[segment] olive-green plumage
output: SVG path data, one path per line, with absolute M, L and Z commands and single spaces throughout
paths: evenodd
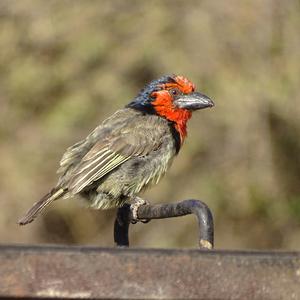
M 61 159 L 58 171 L 60 175 L 57 185 L 52 190 L 33 206 L 18 223 L 22 225 L 32 222 L 37 215 L 48 205 L 53 201 L 60 198 L 68 198 L 78 194 L 86 198 L 90 206 L 97 209 L 104 209 L 119 206 L 135 196 L 149 185 L 156 184 L 168 169 L 181 144 L 180 133 L 175 129 L 176 120 L 170 121 L 166 115 L 162 116 L 149 109 L 153 100 L 147 90 L 142 90 L 135 100 L 125 108 L 117 111 L 107 119 L 83 140 L 68 148 Z M 169 82 L 177 82 L 171 77 L 163 77 L 156 85 L 152 82 L 149 86 L 150 92 L 163 90 L 162 85 Z
M 146 115 L 141 112 L 128 108 L 118 111 L 90 134 L 85 141 L 80 142 L 67 150 L 62 159 L 59 171 L 61 175 L 58 185 L 66 190 L 66 197 L 79 193 L 90 201 L 91 206 L 97 208 L 108 208 L 121 205 L 129 198 L 137 194 L 150 183 L 157 183 L 161 176 L 165 173 L 171 162 L 176 152 L 174 140 L 167 120 L 154 115 Z

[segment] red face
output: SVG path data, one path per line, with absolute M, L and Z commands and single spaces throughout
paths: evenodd
M 188 94 L 194 92 L 195 88 L 195 85 L 190 81 L 186 78 L 182 76 L 175 76 L 174 79 L 177 82 L 175 83 L 169 83 L 163 84 L 163 89 L 170 90 L 174 89 L 178 89 L 180 91 L 185 94 Z
M 184 139 L 187 134 L 186 129 L 186 124 L 188 120 L 192 115 L 192 111 L 186 108 L 181 108 L 176 105 L 176 99 L 181 95 L 187 95 L 193 93 L 195 89 L 195 85 L 190 81 L 186 78 L 182 76 L 176 76 L 173 78 L 175 82 L 166 83 L 161 85 L 162 90 L 153 92 L 151 96 L 155 99 L 151 102 L 158 115 L 162 116 L 171 121 L 175 123 L 175 127 L 179 133 L 181 138 L 181 143 L 183 143 Z

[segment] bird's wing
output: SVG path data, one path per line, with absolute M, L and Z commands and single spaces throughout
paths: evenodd
M 88 152 L 89 148 L 89 144 L 86 140 L 82 140 L 73 145 L 67 149 L 62 158 L 60 162 L 60 166 L 58 170 L 57 171 L 58 174 L 65 174 L 70 168 L 73 165 L 79 160 Z
M 62 158 L 60 162 L 60 167 L 57 172 L 65 179 L 64 175 L 69 172 L 74 168 L 99 140 L 104 140 L 109 134 L 115 130 L 117 130 L 121 127 L 120 125 L 126 116 L 128 117 L 128 109 L 122 109 L 115 112 L 111 117 L 107 119 L 99 126 L 85 139 L 78 142 L 67 149 Z M 130 117 L 134 118 L 134 115 Z
M 91 184 L 101 178 L 126 161 L 132 157 L 146 155 L 160 146 L 162 142 L 164 133 L 153 126 L 152 122 L 143 122 L 138 118 L 123 127 L 118 129 L 117 132 L 111 133 L 104 140 L 96 142 L 95 144 L 86 154 L 81 160 L 72 173 L 72 175 L 68 185 L 68 190 L 73 194 L 78 193 Z

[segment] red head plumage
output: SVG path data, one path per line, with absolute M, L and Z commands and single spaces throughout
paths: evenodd
M 174 126 L 180 136 L 181 143 L 182 144 L 187 134 L 186 126 L 188 121 L 192 115 L 192 111 L 198 109 L 213 106 L 213 102 L 206 96 L 195 92 L 195 85 L 189 80 L 183 76 L 175 75 L 170 76 L 165 76 L 153 81 L 144 88 L 135 99 L 135 100 L 127 106 L 142 110 L 149 113 L 154 113 L 165 118 L 174 124 Z

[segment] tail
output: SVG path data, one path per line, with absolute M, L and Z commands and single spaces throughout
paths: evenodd
M 32 222 L 47 206 L 55 200 L 61 197 L 65 192 L 65 190 L 61 188 L 53 188 L 51 191 L 33 205 L 28 211 L 18 222 L 19 225 L 25 225 Z

